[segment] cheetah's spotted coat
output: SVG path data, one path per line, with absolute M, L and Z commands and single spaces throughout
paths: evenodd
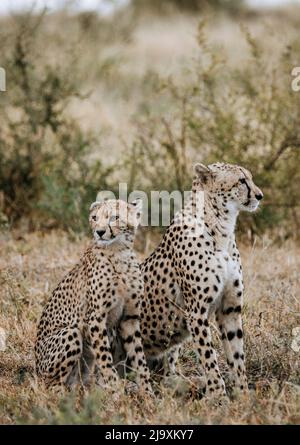
M 118 382 L 117 373 L 113 365 L 109 334 L 117 324 L 130 366 L 136 370 L 142 388 L 150 391 L 149 374 L 142 347 L 139 322 L 143 283 L 137 260 L 132 248 L 135 230 L 140 218 L 140 203 L 127 204 L 123 201 L 108 200 L 102 203 L 96 202 L 91 207 L 89 220 L 93 231 L 94 240 L 77 265 L 67 274 L 56 288 L 45 307 L 38 327 L 37 338 L 35 347 L 37 372 L 49 383 L 63 383 L 70 386 L 80 381 L 84 384 L 90 383 L 96 368 L 100 374 L 100 382 L 106 386 L 117 386 Z
M 234 232 L 236 220 L 240 210 L 255 211 L 263 195 L 253 181 L 250 172 L 240 166 L 218 163 L 207 166 L 200 164 L 195 165 L 195 176 L 192 187 L 192 198 L 182 211 L 188 222 L 193 221 L 198 229 L 203 228 L 202 235 L 191 232 L 188 224 L 178 224 L 176 218 L 168 228 L 159 246 L 141 265 L 145 287 L 141 307 L 141 331 L 146 357 L 149 363 L 169 350 L 168 358 L 171 372 L 175 372 L 175 364 L 179 350 L 179 345 L 185 340 L 192 336 L 195 349 L 198 353 L 202 370 L 205 376 L 206 384 L 204 391 L 209 395 L 225 395 L 225 385 L 218 366 L 216 354 L 212 341 L 209 318 L 214 312 L 221 334 L 224 348 L 234 385 L 239 389 L 243 390 L 247 388 L 247 384 L 244 361 L 242 321 L 241 314 L 243 303 L 243 278 L 239 252 L 236 245 Z M 199 191 L 204 192 L 204 214 L 202 218 L 194 217 L 196 197 Z

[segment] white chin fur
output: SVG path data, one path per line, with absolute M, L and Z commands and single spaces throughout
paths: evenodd
M 97 245 L 104 247 L 108 246 L 115 242 L 116 242 L 117 239 L 115 238 L 107 240 L 99 239 L 99 237 L 95 237 L 95 242 L 96 240 Z
M 259 206 L 259 202 L 257 201 L 255 202 L 251 202 L 248 206 L 244 206 L 243 204 L 242 209 L 242 210 L 249 211 L 247 212 L 252 212 L 256 211 Z

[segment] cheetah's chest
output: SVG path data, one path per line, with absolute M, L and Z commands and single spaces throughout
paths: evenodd
M 221 255 L 219 260 L 222 267 L 223 283 L 224 288 L 227 284 L 231 282 L 237 278 L 241 275 L 238 264 L 227 251 L 223 251 Z
M 117 325 L 122 317 L 126 303 L 130 297 L 132 291 L 130 285 L 132 281 L 130 270 L 127 265 L 121 264 L 115 272 L 111 279 L 114 289 L 114 294 L 111 298 L 111 304 L 110 309 L 108 313 L 107 321 L 108 327 L 112 328 Z
M 119 322 L 122 317 L 123 312 L 124 308 L 124 302 L 122 301 L 120 301 L 118 305 L 117 303 L 109 312 L 107 318 L 107 325 L 110 329 L 115 327 Z

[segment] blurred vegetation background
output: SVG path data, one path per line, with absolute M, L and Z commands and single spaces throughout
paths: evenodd
M 240 230 L 247 239 L 267 233 L 277 240 L 299 237 L 300 135 L 300 94 L 291 90 L 292 68 L 300 63 L 300 47 L 298 33 L 300 22 L 300 9 L 295 6 L 278 10 L 252 10 L 242 0 L 169 0 L 163 1 L 133 0 L 107 17 L 92 12 L 77 12 L 66 7 L 58 12 L 23 12 L 0 18 L 1 66 L 6 69 L 7 91 L 0 94 L 0 224 L 2 229 L 47 230 L 58 227 L 69 231 L 82 232 L 87 230 L 87 212 L 98 191 L 105 189 L 117 191 L 119 182 L 128 182 L 129 190 L 189 190 L 192 176 L 192 166 L 196 161 L 207 163 L 219 161 L 238 163 L 250 169 L 266 197 L 258 214 L 243 215 L 239 223 Z

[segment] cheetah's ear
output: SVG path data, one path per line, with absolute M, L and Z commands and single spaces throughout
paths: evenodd
M 102 202 L 98 201 L 96 201 L 92 203 L 89 210 L 90 212 L 95 208 L 99 206 L 101 206 Z
M 141 213 L 143 206 L 143 200 L 139 198 L 136 199 L 129 204 L 134 208 L 137 213 Z
M 143 201 L 142 199 L 138 198 L 136 199 L 130 203 L 129 204 L 130 207 L 133 211 L 135 215 L 136 220 L 136 224 L 139 225 L 142 217 Z
M 111 191 L 99 191 L 96 197 L 96 201 L 99 205 L 108 200 L 114 200 L 116 199 L 114 193 Z
M 204 164 L 198 163 L 194 165 L 194 171 L 197 177 L 204 183 L 206 183 L 209 177 L 212 173 L 212 172 L 209 167 L 205 166 Z

